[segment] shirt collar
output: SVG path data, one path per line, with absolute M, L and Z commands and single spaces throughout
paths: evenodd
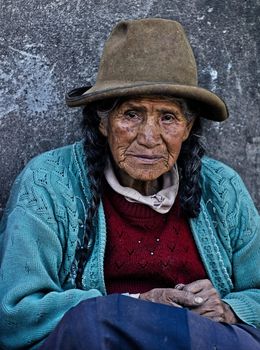
M 126 200 L 137 203 L 141 203 L 147 205 L 157 212 L 163 214 L 168 213 L 175 201 L 178 192 L 179 186 L 179 176 L 177 167 L 176 163 L 171 170 L 163 175 L 163 184 L 162 189 L 155 194 L 149 196 L 145 196 L 140 193 L 133 188 L 121 186 L 115 174 L 110 160 L 108 159 L 104 174 L 107 181 L 114 191 L 124 196 Z

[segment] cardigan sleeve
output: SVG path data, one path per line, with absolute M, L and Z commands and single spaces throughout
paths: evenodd
M 222 299 L 230 305 L 240 319 L 249 324 L 260 328 L 260 217 L 246 188 L 239 175 L 232 177 L 232 183 L 234 199 L 232 209 L 228 218 L 232 250 L 232 278 L 234 285 L 233 290 Z M 229 193 L 232 195 L 232 188 Z
M 203 162 L 201 183 L 202 187 L 203 200 L 206 218 L 202 214 L 197 227 L 197 239 L 204 248 L 202 255 L 205 259 L 209 274 L 213 278 L 215 287 L 217 288 L 223 301 L 230 305 L 233 310 L 243 322 L 260 328 L 260 217 L 251 197 L 240 176 L 231 168 L 223 163 L 208 157 L 204 157 Z M 200 239 L 205 239 L 212 232 L 211 242 L 214 242 L 214 246 L 202 244 Z M 215 260 L 209 259 L 213 255 Z M 218 272 L 217 278 L 215 273 Z
M 33 162 L 14 184 L 13 189 L 2 225 L 0 254 L 1 258 L 0 283 L 0 348 L 8 349 L 27 348 L 36 348 L 55 327 L 64 314 L 72 307 L 85 299 L 103 295 L 98 289 L 80 290 L 67 285 L 66 279 L 69 275 L 68 267 L 71 261 L 77 238 L 70 239 L 69 230 L 77 234 L 77 228 L 71 218 L 77 217 L 77 209 L 72 202 L 68 211 L 68 198 L 74 199 L 65 192 L 58 201 L 59 192 L 57 180 L 53 186 L 53 177 L 48 179 L 49 173 L 41 170 L 41 178 L 45 178 L 44 183 L 40 183 L 38 173 L 33 168 Z M 68 178 L 63 181 L 62 187 L 73 190 Z M 66 216 L 63 210 L 67 210 Z M 63 221 L 59 218 L 63 216 Z
M 242 321 L 250 325 L 260 328 L 260 217 L 251 197 L 241 178 L 233 169 L 219 161 L 206 157 L 203 160 L 202 177 L 202 191 L 207 210 L 211 223 L 207 222 L 206 228 L 209 224 L 216 235 L 214 239 L 217 244 L 215 247 L 220 253 L 217 260 L 213 264 L 208 264 L 209 271 L 213 274 L 217 268 L 215 263 L 220 263 L 221 267 L 221 276 L 224 280 L 225 284 L 225 289 L 220 291 L 221 296 L 223 301 L 230 305 L 233 310 Z M 214 251 L 210 251 L 213 255 Z M 201 232 L 197 234 L 200 236 Z

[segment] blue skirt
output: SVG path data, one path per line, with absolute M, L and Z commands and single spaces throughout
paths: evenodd
M 82 302 L 67 312 L 54 330 L 39 349 L 42 350 L 121 350 L 217 350 L 255 350 L 260 349 L 260 330 L 246 325 L 230 325 L 223 323 L 217 323 L 183 308 L 178 308 L 140 300 L 117 294 L 90 299 Z

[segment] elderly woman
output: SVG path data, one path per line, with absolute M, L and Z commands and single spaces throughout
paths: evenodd
M 192 51 L 180 24 L 171 20 L 155 19 L 120 22 L 114 29 L 105 46 L 96 83 L 93 87 L 77 88 L 67 95 L 68 106 L 83 106 L 84 141 L 48 152 L 33 159 L 23 171 L 15 182 L 1 226 L 1 329 L 0 344 L 2 349 L 172 349 L 260 349 L 260 269 L 260 223 L 259 216 L 248 193 L 239 176 L 226 165 L 204 156 L 204 148 L 201 141 L 200 118 L 218 121 L 228 118 L 227 108 L 222 100 L 210 91 L 198 87 L 196 65 Z

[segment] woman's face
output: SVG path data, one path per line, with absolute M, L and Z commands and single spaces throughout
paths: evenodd
M 144 97 L 139 99 L 130 99 L 124 102 L 111 112 L 108 119 L 102 119 L 100 125 L 100 130 L 103 135 L 107 137 L 112 156 L 121 176 L 129 177 L 135 180 L 146 181 L 152 181 L 157 179 L 163 174 L 169 171 L 178 159 L 182 143 L 188 136 L 193 122 L 188 122 L 185 117 L 179 104 L 166 99 Z

